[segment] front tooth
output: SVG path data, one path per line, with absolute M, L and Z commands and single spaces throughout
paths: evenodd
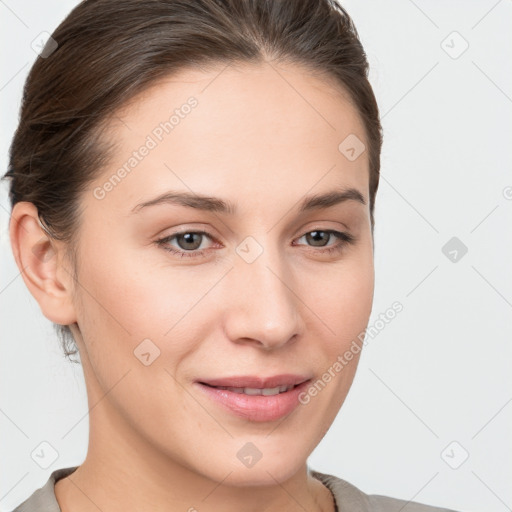
M 240 393 L 240 394 L 244 392 L 244 388 L 241 388 L 229 387 L 225 389 L 236 393 Z
M 285 385 L 281 386 L 278 386 L 274 388 L 262 388 L 264 389 L 256 388 L 240 388 L 232 387 L 218 386 L 217 388 L 241 394 L 242 393 L 249 395 L 257 396 L 258 395 L 271 396 L 288 391 L 288 390 L 293 389 L 293 385 Z
M 245 387 L 243 392 L 248 395 L 261 395 L 262 393 L 262 389 L 256 388 L 249 388 Z
M 269 396 L 280 394 L 282 386 L 277 386 L 279 387 L 271 388 L 264 388 L 262 391 L 262 395 Z M 285 388 L 287 387 L 285 386 L 284 386 Z

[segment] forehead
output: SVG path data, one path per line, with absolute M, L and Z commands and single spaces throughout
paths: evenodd
M 349 160 L 340 148 L 345 140 L 356 137 L 362 146 L 366 144 L 364 126 L 357 111 L 342 88 L 300 66 L 265 62 L 258 64 L 219 64 L 206 68 L 186 69 L 160 80 L 133 99 L 113 117 L 108 132 L 117 145 L 110 164 L 93 186 L 100 186 L 122 167 L 122 179 L 109 189 L 108 198 L 110 203 L 122 209 L 124 205 L 168 189 L 178 189 L 225 196 L 235 191 L 239 195 L 257 195 L 276 199 L 283 190 L 292 195 L 323 191 L 334 185 L 357 186 L 367 197 L 368 179 L 368 159 L 366 150 L 355 160 Z
M 158 80 L 141 93 L 137 95 L 118 111 L 111 124 L 112 130 L 118 130 L 120 135 L 127 135 L 134 129 L 147 132 L 153 122 L 166 120 L 192 96 L 197 100 L 199 108 L 195 109 L 191 123 L 197 136 L 209 135 L 209 139 L 228 133 L 234 137 L 242 128 L 246 133 L 257 130 L 260 137 L 269 132 L 272 127 L 285 127 L 292 136 L 305 136 L 313 140 L 330 131 L 338 136 L 351 129 L 364 135 L 364 128 L 358 113 L 345 89 L 333 79 L 296 64 L 275 64 L 266 61 L 258 64 L 239 63 L 211 64 L 207 67 L 183 69 L 169 76 Z M 137 122 L 139 126 L 127 126 L 131 120 Z M 210 127 L 203 124 L 204 119 L 210 120 Z M 209 129 L 215 122 L 216 133 Z M 315 132 L 320 128 L 320 132 L 315 138 Z

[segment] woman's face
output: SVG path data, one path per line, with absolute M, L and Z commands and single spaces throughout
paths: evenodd
M 183 71 L 150 88 L 116 116 L 108 133 L 118 144 L 109 166 L 82 197 L 83 210 L 79 247 L 80 262 L 75 302 L 81 355 L 91 405 L 102 399 L 91 413 L 91 434 L 100 431 L 113 450 L 122 443 L 144 448 L 145 453 L 175 461 L 187 469 L 220 481 L 229 473 L 233 485 L 276 483 L 298 472 L 331 425 L 350 388 L 359 357 L 361 341 L 371 310 L 374 286 L 373 245 L 370 222 L 368 157 L 363 125 L 357 113 L 341 92 L 296 66 L 265 64 Z M 277 387 L 310 379 L 297 390 L 266 396 L 253 396 L 251 390 L 219 390 L 199 382 L 242 388 Z M 311 198 L 351 190 L 343 200 L 310 202 Z M 243 379 L 248 376 L 264 379 L 282 375 L 285 381 L 253 382 Z M 169 201 L 140 206 L 168 193 Z M 224 382 L 224 378 L 241 377 L 242 381 Z

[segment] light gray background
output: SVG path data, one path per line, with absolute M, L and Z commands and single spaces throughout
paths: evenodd
M 343 1 L 355 22 L 371 64 L 371 78 L 381 110 L 385 139 L 382 156 L 382 173 L 376 208 L 376 293 L 370 325 L 397 299 L 405 308 L 366 345 L 352 389 L 333 426 L 310 458 L 310 467 L 344 478 L 368 493 L 378 493 L 470 512 L 503 512 L 512 508 L 512 380 L 511 373 L 512 291 L 512 174 L 511 170 L 512 112 L 512 4 L 511 0 L 453 1 L 390 0 L 386 1 Z M 9 209 L 5 182 L 0 190 L 0 353 L 0 461 L 0 511 L 9 511 L 43 483 L 56 468 L 80 464 L 86 455 L 88 427 L 86 395 L 81 370 L 64 361 L 51 326 L 26 288 L 13 259 L 8 237 Z M 2 108 L 1 171 L 7 170 L 7 150 L 17 122 L 23 82 L 36 56 L 30 44 L 42 31 L 52 32 L 77 1 L 26 1 L 0 0 L 2 59 L 0 98 Z M 58 450 L 59 457 L 48 469 L 39 468 L 30 455 L 45 440 Z M 450 261 L 441 248 L 455 236 L 469 249 L 457 262 Z M 466 452 L 470 455 L 458 469 L 451 469 L 459 464 Z M 470 46 L 456 59 L 465 42 Z

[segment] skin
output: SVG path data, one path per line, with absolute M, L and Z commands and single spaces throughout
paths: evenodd
M 349 391 L 359 359 L 358 353 L 316 396 L 283 419 L 271 422 L 250 422 L 223 409 L 196 388 L 195 379 L 253 374 L 265 377 L 283 373 L 308 374 L 316 381 L 366 328 L 371 312 L 374 288 L 373 244 L 369 206 L 369 177 L 367 152 L 350 162 L 337 147 L 351 133 L 366 143 L 362 121 L 343 91 L 296 64 L 256 64 L 186 70 L 157 83 L 120 111 L 106 132 L 119 144 L 109 165 L 82 196 L 83 215 L 80 227 L 78 282 L 74 282 L 63 244 L 48 237 L 37 220 L 37 211 L 30 202 L 16 204 L 9 227 L 13 251 L 24 280 L 45 316 L 54 323 L 71 325 L 79 349 L 88 394 L 90 434 L 87 458 L 73 474 L 57 482 L 54 490 L 62 511 L 194 510 L 208 511 L 334 511 L 331 492 L 310 474 L 307 459 L 332 424 Z M 199 104 L 101 201 L 92 194 L 123 164 L 170 111 L 184 103 L 193 95 Z M 234 203 L 239 211 L 232 216 L 168 204 L 148 207 L 133 215 L 132 207 L 172 189 L 220 197 Z M 296 207 L 305 196 L 347 187 L 358 189 L 367 205 L 351 200 L 320 210 L 299 214 Z M 181 229 L 189 231 L 206 230 L 212 237 L 199 236 L 196 246 L 206 250 L 202 256 L 181 258 L 154 242 Z M 336 237 L 326 235 L 316 243 L 306 234 L 329 229 L 350 233 L 357 240 L 330 254 L 321 252 L 340 243 Z M 147 337 L 160 349 L 160 356 L 146 367 L 133 352 Z M 264 250 L 250 265 L 234 251 L 250 235 Z M 252 468 L 244 466 L 235 454 L 248 442 L 255 444 L 263 456 Z M 166 244 L 185 253 L 191 243 L 175 237 Z

